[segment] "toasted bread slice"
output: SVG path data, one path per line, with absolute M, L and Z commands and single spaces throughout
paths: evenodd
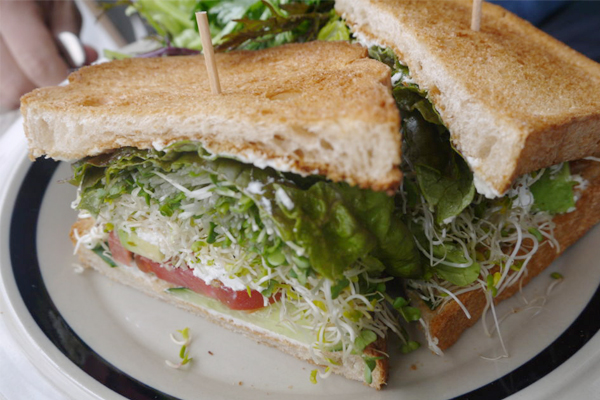
M 555 224 L 554 235 L 560 246 L 558 250 L 550 246 L 548 241 L 542 243 L 539 249 L 532 258 L 527 267 L 527 273 L 522 279 L 499 294 L 494 300 L 495 305 L 518 292 L 520 286 L 524 286 L 545 269 L 569 247 L 582 237 L 587 231 L 600 221 L 600 163 L 591 161 L 578 161 L 570 164 L 572 173 L 581 175 L 588 182 L 586 189 L 582 191 L 575 210 L 569 213 L 558 215 L 552 220 Z M 456 342 L 464 331 L 478 321 L 484 311 L 486 304 L 485 294 L 480 289 L 459 295 L 459 299 L 472 316 L 469 320 L 457 302 L 452 300 L 433 311 L 413 296 L 422 311 L 422 315 L 428 326 L 431 337 L 438 340 L 437 345 L 441 350 L 445 350 Z
M 78 246 L 77 251 L 78 257 L 83 266 L 93 269 L 113 280 L 134 288 L 148 295 L 162 300 L 203 317 L 212 322 L 237 333 L 241 333 L 259 343 L 268 345 L 304 361 L 314 362 L 308 345 L 233 317 L 208 308 L 204 308 L 168 293 L 164 290 L 177 286 L 159 279 L 152 274 L 147 274 L 140 271 L 134 266 L 130 267 L 124 266 L 111 267 L 95 253 L 83 246 Z M 349 379 L 356 380 L 364 383 L 364 374 L 365 364 L 361 355 L 352 355 L 342 362 L 341 352 L 330 352 L 325 355 L 334 362 L 329 366 L 333 372 Z M 370 357 L 377 357 L 376 367 L 372 372 L 372 381 L 368 386 L 379 389 L 386 384 L 388 375 L 388 360 L 386 356 L 387 342 L 384 338 L 380 338 L 365 349 L 364 355 Z M 70 235 L 72 242 L 76 244 L 78 236 L 85 234 L 94 224 L 93 219 L 80 219 L 72 227 Z
M 141 148 L 161 148 L 171 143 L 184 140 L 200 141 L 206 149 L 216 154 L 234 157 L 261 167 L 267 166 L 304 175 L 315 174 L 376 190 L 393 190 L 401 183 L 399 117 L 391 92 L 389 67 L 367 57 L 366 49 L 342 42 L 314 42 L 305 44 L 293 44 L 257 51 L 243 51 L 215 55 L 224 93 L 211 95 L 203 56 L 127 59 L 83 68 L 71 75 L 67 86 L 38 89 L 22 97 L 21 106 L 31 157 L 47 156 L 59 160 L 72 160 L 126 146 Z
M 472 0 L 423 1 L 371 0 L 338 0 L 335 7 L 351 27 L 356 36 L 370 43 L 391 48 L 409 68 L 412 78 L 428 95 L 450 131 L 453 143 L 466 158 L 474 174 L 476 186 L 479 192 L 491 197 L 503 194 L 517 176 L 565 161 L 579 159 L 600 152 L 600 65 L 575 51 L 502 8 L 489 3 L 483 3 L 480 32 L 470 30 Z

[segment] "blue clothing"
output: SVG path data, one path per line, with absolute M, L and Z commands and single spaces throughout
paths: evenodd
M 590 58 L 600 62 L 600 1 L 550 1 L 528 0 L 490 0 L 490 2 L 498 4 L 534 24 L 542 30 Z
M 562 8 L 568 5 L 569 1 L 541 1 L 531 0 L 517 1 L 498 0 L 489 2 L 497 4 L 527 20 L 535 25 L 539 25 L 547 18 Z

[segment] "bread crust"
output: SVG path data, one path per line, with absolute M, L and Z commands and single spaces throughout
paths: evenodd
M 119 283 L 132 287 L 150 296 L 174 305 L 187 311 L 200 316 L 207 320 L 233 332 L 240 333 L 261 344 L 270 346 L 304 361 L 314 364 L 308 345 L 302 343 L 268 331 L 250 324 L 199 306 L 169 294 L 164 290 L 177 286 L 157 278 L 152 274 L 141 275 L 135 266 L 129 267 L 122 266 L 111 267 L 93 252 L 83 246 L 78 246 L 77 251 L 77 256 L 84 267 L 92 269 Z M 365 349 L 364 355 L 371 357 L 385 356 L 376 361 L 376 367 L 372 373 L 372 384 L 364 383 L 364 372 L 365 364 L 361 356 L 351 355 L 343 365 L 339 351 L 324 354 L 339 365 L 330 365 L 332 372 L 343 376 L 349 379 L 361 381 L 366 385 L 379 390 L 386 384 L 388 375 L 387 342 L 386 338 L 379 338 Z M 89 230 L 94 224 L 93 219 L 79 219 L 71 228 L 70 237 L 75 246 L 77 238 Z
M 37 89 L 21 98 L 21 108 L 31 158 L 46 156 L 61 160 L 73 160 L 127 146 L 142 148 L 162 147 L 181 140 L 199 140 L 206 149 L 216 154 L 231 156 L 261 167 L 267 166 L 304 175 L 322 175 L 334 181 L 345 181 L 364 188 L 391 192 L 400 184 L 400 118 L 391 92 L 390 71 L 386 65 L 368 58 L 365 48 L 344 42 L 312 42 L 303 44 L 292 44 L 256 51 L 239 51 L 215 55 L 224 92 L 220 95 L 211 95 L 203 56 L 193 56 L 125 59 L 82 68 L 69 77 L 69 86 Z
M 494 299 L 495 305 L 517 293 L 520 286 L 524 286 L 543 271 L 569 247 L 582 237 L 589 230 L 600 221 L 600 163 L 592 161 L 579 161 L 571 163 L 571 172 L 582 176 L 588 183 L 587 188 L 583 191 L 574 211 L 569 213 L 558 215 L 552 219 L 555 224 L 554 235 L 560 246 L 560 250 L 551 247 L 548 241 L 543 242 L 527 266 L 527 273 L 520 281 L 507 288 Z M 432 311 L 415 296 L 411 296 L 419 306 L 432 338 L 438 338 L 437 346 L 442 350 L 449 348 L 457 341 L 465 330 L 476 323 L 483 314 L 486 304 L 485 294 L 481 290 L 477 290 L 458 295 L 459 299 L 471 315 L 469 319 L 456 301 L 451 300 L 439 309 Z
M 485 2 L 482 8 L 481 31 L 470 30 L 472 0 L 337 0 L 335 9 L 341 13 L 356 33 L 370 41 L 393 49 L 401 61 L 407 65 L 415 82 L 426 91 L 450 131 L 453 144 L 466 158 L 474 173 L 478 191 L 491 197 L 503 194 L 518 176 L 565 161 L 575 160 L 598 153 L 600 148 L 600 65 L 539 30 L 530 24 L 498 6 Z

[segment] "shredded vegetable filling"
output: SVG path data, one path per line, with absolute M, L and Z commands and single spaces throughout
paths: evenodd
M 401 64 L 391 49 L 372 45 L 369 49 L 370 56 L 387 64 L 392 70 L 393 95 L 402 114 L 403 162 L 404 183 L 397 198 L 428 270 L 421 278 L 407 280 L 406 286 L 433 310 L 438 310 L 451 301 L 456 301 L 467 317 L 471 318 L 469 311 L 459 299 L 459 295 L 473 291 L 484 291 L 487 302 L 486 309 L 495 312 L 492 301 L 509 287 L 519 283 L 527 273 L 527 267 L 542 242 L 546 241 L 559 252 L 559 245 L 554 236 L 553 215 L 574 211 L 579 194 L 573 188 L 584 189 L 587 183 L 580 177 L 570 175 L 569 163 L 559 164 L 546 169 L 521 176 L 502 198 L 491 200 L 475 192 L 473 175 L 466 161 L 452 146 L 449 132 L 437 111 L 428 98 L 428 93 L 411 80 L 409 68 Z M 429 347 L 437 353 L 440 351 L 422 319 Z
M 424 199 L 410 212 L 413 221 L 423 227 L 428 246 L 420 248 L 432 267 L 440 264 L 460 268 L 467 267 L 476 262 L 480 267 L 480 275 L 475 283 L 465 286 L 458 286 L 434 276 L 430 281 L 412 280 L 408 281 L 408 285 L 417 291 L 419 295 L 433 310 L 452 299 L 457 300 L 456 296 L 469 291 L 478 290 L 482 287 L 493 289 L 494 297 L 517 282 L 526 274 L 527 265 L 537 250 L 541 241 L 545 239 L 558 251 L 558 243 L 553 235 L 554 224 L 549 213 L 542 211 L 532 211 L 533 200 L 529 188 L 536 180 L 529 175 L 525 175 L 515 183 L 505 198 L 492 202 L 478 194 L 473 203 L 447 224 L 438 225 L 434 223 L 433 215 Z M 444 248 L 447 243 L 454 249 L 459 249 L 468 262 L 464 265 L 453 263 L 447 260 L 447 254 L 438 256 L 432 247 L 437 246 Z M 492 284 L 488 285 L 488 276 L 492 276 Z
M 314 341 L 311 350 L 315 363 L 328 364 L 324 351 L 341 351 L 344 358 L 357 352 L 355 341 L 363 331 L 368 330 L 383 338 L 388 329 L 402 335 L 397 319 L 384 301 L 384 295 L 374 288 L 392 278 L 374 279 L 367 271 L 363 263 L 358 262 L 343 271 L 347 286 L 340 290 L 333 290 L 334 281 L 313 273 L 307 273 L 308 259 L 303 256 L 305 250 L 295 242 L 282 242 L 275 226 L 266 218 L 260 218 L 265 208 L 259 209 L 249 196 L 262 189 L 261 184 L 253 182 L 243 191 L 207 172 L 199 172 L 193 165 L 169 172 L 134 172 L 131 177 L 139 184 L 135 189 L 101 205 L 95 218 L 96 223 L 89 233 L 80 237 L 77 246 L 83 245 L 91 249 L 105 243 L 111 230 L 133 233 L 145 242 L 156 247 L 168 262 L 162 265 L 166 268 L 191 268 L 196 276 L 208 283 L 215 279 L 235 290 L 255 290 L 263 293 L 266 307 L 269 303 L 269 294 L 281 292 L 280 321 L 295 331 L 305 332 Z M 293 208 L 292 201 L 279 191 L 278 196 L 286 208 Z M 82 210 L 79 217 L 90 217 L 89 212 Z

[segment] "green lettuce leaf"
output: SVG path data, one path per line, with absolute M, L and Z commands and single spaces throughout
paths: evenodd
M 431 249 L 432 255 L 437 259 L 442 259 L 447 262 L 455 264 L 462 264 L 466 267 L 460 267 L 438 264 L 432 267 L 433 272 L 440 278 L 458 286 L 466 286 L 476 281 L 480 273 L 480 264 L 474 261 L 469 262 L 462 248 L 458 245 L 454 243 L 448 242 L 436 245 L 431 245 L 425 236 L 422 228 L 413 224 L 410 228 L 415 232 L 415 236 L 423 248 L 427 249 Z
M 571 177 L 569 164 L 565 162 L 558 172 L 551 174 L 549 169 L 544 170 L 542 177 L 529 188 L 534 197 L 534 205 L 537 209 L 554 214 L 564 213 L 575 206 L 573 187 L 577 184 Z
M 316 40 L 331 41 L 350 41 L 350 31 L 345 22 L 340 19 L 335 17 L 335 12 L 332 12 L 333 18 L 320 30 Z
M 197 32 L 196 21 L 193 13 L 202 1 L 194 0 L 137 0 L 135 1 L 125 1 L 129 6 L 127 13 L 129 15 L 136 12 L 164 39 L 165 43 L 170 43 L 178 47 L 182 47 L 201 50 L 201 41 Z
M 404 200 L 409 207 L 415 207 L 420 196 L 424 197 L 430 208 L 434 211 L 436 223 L 441 224 L 446 220 L 456 216 L 471 204 L 475 195 L 475 190 L 471 171 L 464 159 L 452 146 L 448 130 L 443 125 L 441 119 L 434 106 L 427 98 L 427 93 L 412 81 L 407 67 L 400 64 L 392 49 L 374 46 L 369 49 L 369 56 L 384 63 L 391 68 L 395 83 L 392 92 L 402 116 L 404 190 L 407 196 Z M 433 246 L 432 251 L 435 258 L 442 258 L 451 263 L 468 265 L 462 268 L 438 264 L 430 269 L 440 278 L 459 286 L 467 286 L 478 278 L 481 266 L 475 262 L 469 263 L 461 248 L 451 242 Z M 423 234 L 422 227 L 411 224 L 410 229 L 424 248 L 429 249 L 430 244 Z M 407 260 L 403 260 L 400 265 L 408 266 Z
M 433 269 L 438 277 L 451 283 L 458 286 L 466 286 L 476 281 L 479 276 L 480 272 L 480 266 L 477 262 L 473 262 L 470 266 L 463 268 L 459 267 L 455 267 L 444 265 L 438 265 Z
M 408 164 L 414 169 L 419 189 L 429 205 L 435 210 L 436 220 L 438 224 L 461 213 L 473 200 L 475 193 L 472 174 L 466 162 L 451 146 L 448 133 L 439 126 L 426 121 L 420 113 L 414 112 L 408 112 L 403 115 L 404 155 Z
M 402 114 L 403 154 L 405 165 L 404 172 L 409 172 L 405 178 L 405 186 L 413 184 L 410 180 L 413 174 L 416 179 L 419 193 L 423 195 L 430 206 L 435 212 L 438 224 L 459 214 L 473 201 L 475 190 L 470 169 L 464 160 L 451 144 L 448 130 L 443 125 L 441 119 L 433 105 L 427 98 L 427 92 L 421 89 L 411 80 L 408 68 L 400 64 L 394 52 L 389 48 L 373 46 L 369 50 L 369 56 L 391 67 L 395 83 L 393 90 L 393 95 Z
M 387 65 L 392 69 L 392 73 L 396 73 L 401 66 L 394 52 L 391 48 L 380 47 L 376 46 L 371 46 L 368 50 L 369 57 L 376 60 L 381 62 Z
M 269 169 L 261 170 L 229 159 L 217 159 L 207 168 L 239 187 L 247 187 L 252 180 L 269 183 L 262 186 L 262 195 L 248 194 L 260 206 L 266 199 L 271 205 L 270 217 L 275 222 L 284 241 L 292 241 L 306 249 L 312 266 L 316 271 L 329 278 L 340 277 L 345 267 L 371 253 L 386 266 L 386 272 L 394 276 L 405 277 L 417 277 L 422 273 L 420 256 L 409 231 L 398 216 L 394 214 L 394 200 L 384 193 L 356 188 L 343 183 L 334 183 L 321 180 L 303 189 L 290 180 L 283 179 L 274 171 Z M 294 206 L 291 211 L 276 196 L 279 190 L 284 191 Z

